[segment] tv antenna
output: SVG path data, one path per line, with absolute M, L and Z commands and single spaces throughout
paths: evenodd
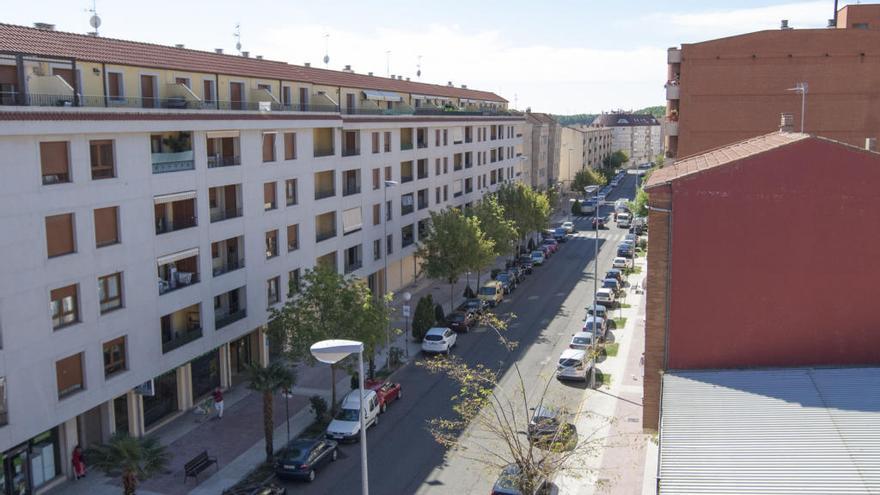
M 330 62 L 329 51 L 329 40 L 330 34 L 326 32 L 324 36 L 325 40 L 325 54 L 323 58 L 323 61 L 325 65 L 325 68 L 328 68 L 329 60 Z
M 99 28 L 101 25 L 101 20 L 97 13 L 96 6 L 96 0 L 93 0 L 91 9 L 86 9 L 86 11 L 92 14 L 89 20 L 89 25 L 95 30 L 91 34 L 98 37 L 99 32 Z
M 390 50 L 386 50 L 385 55 L 386 53 L 386 76 L 390 76 L 390 62 L 391 52 Z
M 236 39 L 236 46 L 235 44 L 236 49 L 240 54 L 242 45 L 240 39 L 241 41 L 240 27 L 240 23 L 236 23 L 235 26 L 235 30 L 233 34 L 235 39 Z
M 806 96 L 808 92 L 808 82 L 798 82 L 795 86 L 791 88 L 787 88 L 787 91 L 793 91 L 801 95 L 801 128 L 800 132 L 804 134 L 805 108 L 805 104 Z
M 421 62 L 422 56 L 420 55 L 418 55 L 417 60 L 418 58 L 417 66 L 417 70 L 416 74 L 417 78 L 420 78 L 421 74 Z

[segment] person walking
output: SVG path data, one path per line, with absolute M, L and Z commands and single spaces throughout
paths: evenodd
M 224 400 L 221 388 L 220 387 L 216 387 L 213 393 L 214 406 L 217 412 L 217 418 L 222 420 L 224 408 Z
M 83 452 L 80 446 L 76 445 L 74 448 L 71 460 L 74 472 L 75 478 L 77 480 L 86 476 L 86 467 Z

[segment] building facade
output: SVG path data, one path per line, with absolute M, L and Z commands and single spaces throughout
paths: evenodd
M 680 46 L 668 50 L 667 115 L 664 125 L 668 158 L 684 157 L 772 131 L 779 113 L 793 113 L 796 128 L 800 130 L 802 98 L 794 89 L 798 83 L 807 83 L 804 119 L 804 131 L 863 147 L 866 138 L 880 138 L 880 122 L 876 117 L 880 111 L 880 59 L 873 49 L 880 43 L 880 5 L 863 5 L 851 4 L 842 8 L 828 29 L 792 29 L 786 24 L 783 29 L 762 31 Z
M 539 113 L 527 111 L 525 115 L 525 121 L 523 125 L 524 143 L 525 169 L 529 170 L 530 184 L 534 189 L 545 189 L 549 186 L 557 183 L 559 179 L 559 152 L 561 141 L 561 127 L 551 115 L 544 113 Z
M 650 162 L 658 155 L 662 153 L 663 140 L 662 135 L 662 128 L 657 119 L 650 115 L 635 114 L 616 112 L 600 114 L 593 122 L 591 126 L 610 128 L 612 132 L 612 152 L 619 151 L 625 152 L 629 158 L 629 165 L 634 166 Z
M 663 372 L 677 370 L 810 367 L 817 366 L 877 366 L 880 362 L 880 335 L 873 309 L 877 268 L 872 240 L 877 234 L 862 227 L 871 223 L 879 203 L 874 184 L 880 179 L 880 154 L 836 141 L 793 132 L 774 132 L 686 158 L 652 173 L 647 183 L 650 228 L 646 296 L 644 395 L 644 427 L 657 429 Z M 859 275 L 840 277 L 838 259 L 859 268 Z M 853 243 L 851 233 L 857 229 L 865 238 Z
M 571 182 L 578 171 L 589 168 L 594 170 L 602 167 L 604 159 L 612 154 L 613 134 L 612 129 L 604 127 L 576 126 L 562 126 L 560 134 L 559 180 L 564 183 Z
M 0 66 L 3 79 L 0 113 L 0 148 L 6 174 L 0 185 L 4 238 L 0 250 L 5 258 L 0 278 L 0 477 L 8 487 L 21 483 L 38 492 L 68 474 L 72 447 L 106 440 L 116 430 L 138 435 L 154 430 L 207 395 L 216 386 L 228 386 L 242 379 L 247 364 L 267 362 L 272 352 L 264 330 L 270 310 L 294 294 L 304 271 L 322 262 L 365 280 L 374 291 L 395 290 L 413 281 L 419 267 L 414 252 L 433 209 L 468 206 L 503 183 L 521 180 L 522 116 L 506 111 L 506 100 L 492 93 L 290 65 L 286 63 L 6 25 L 1 25 L 0 37 L 8 41 Z

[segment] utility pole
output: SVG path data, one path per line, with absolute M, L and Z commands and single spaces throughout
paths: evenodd
M 805 125 L 804 127 L 805 119 L 805 102 L 806 96 L 808 92 L 808 82 L 799 82 L 792 88 L 788 88 L 787 91 L 793 91 L 801 95 L 801 125 L 800 132 L 804 133 Z

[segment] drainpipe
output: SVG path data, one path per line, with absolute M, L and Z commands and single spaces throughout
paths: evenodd
M 220 109 L 219 90 L 220 92 L 219 81 L 219 75 L 215 73 L 215 85 L 214 89 L 215 93 L 214 97 L 215 101 L 215 106 L 218 111 Z
M 102 63 L 101 75 L 102 81 L 102 87 L 104 103 L 105 107 L 109 106 L 108 101 L 109 96 L 108 95 L 107 81 L 106 64 Z
M 73 81 L 74 96 L 73 105 L 76 107 L 80 106 L 80 98 L 79 77 L 77 77 L 77 67 L 75 59 L 71 59 L 71 64 L 73 76 Z

